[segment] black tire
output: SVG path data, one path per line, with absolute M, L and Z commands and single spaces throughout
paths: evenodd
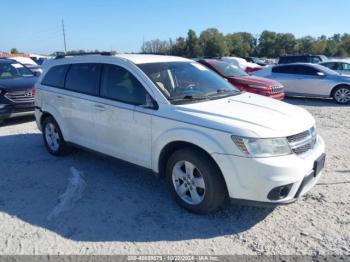
M 175 151 L 170 157 L 167 162 L 166 171 L 166 176 L 167 184 L 177 203 L 181 206 L 192 212 L 199 214 L 204 214 L 216 211 L 223 205 L 227 195 L 226 185 L 220 170 L 211 158 L 203 152 L 197 149 L 191 148 L 186 148 Z M 190 204 L 184 201 L 177 193 L 173 181 L 173 176 L 172 174 L 174 166 L 178 163 L 183 161 L 188 161 L 194 164 L 199 171 L 204 181 L 205 189 L 204 197 L 199 204 Z M 189 190 L 186 194 L 190 194 Z
M 350 90 L 350 86 L 348 86 L 342 85 L 344 86 L 339 86 L 335 88 L 332 92 L 332 97 L 337 103 L 342 104 L 346 104 L 350 102 L 349 98 Z M 348 92 L 348 96 L 346 97 L 349 99 L 343 98 L 344 99 L 339 99 L 339 97 L 337 97 L 337 92 L 343 90 L 346 92 Z
M 43 138 L 45 146 L 49 153 L 55 156 L 63 156 L 69 154 L 71 151 L 71 149 L 67 144 L 64 139 L 61 131 L 58 124 L 52 116 L 48 116 L 43 120 L 42 125 L 42 130 Z M 58 135 L 58 139 L 56 139 L 58 146 L 57 148 L 52 148 L 54 147 L 50 146 L 48 141 L 46 137 L 47 137 L 47 126 L 49 125 L 53 125 Z

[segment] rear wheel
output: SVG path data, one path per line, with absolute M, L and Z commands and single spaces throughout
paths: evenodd
M 62 156 L 67 154 L 70 153 L 70 149 L 64 140 L 60 129 L 57 123 L 53 117 L 49 116 L 43 120 L 42 129 L 43 127 L 43 137 L 45 145 L 48 151 L 53 155 L 58 156 Z
M 339 86 L 341 87 L 337 87 L 333 92 L 333 97 L 336 102 L 341 104 L 345 104 L 349 102 L 350 100 L 350 87 L 346 86 Z
M 188 210 L 195 213 L 203 214 L 215 211 L 221 207 L 227 194 L 225 183 L 220 171 L 211 158 L 199 150 L 188 148 L 184 149 L 181 149 L 172 154 L 168 161 L 166 169 L 166 175 L 168 186 L 176 201 L 182 206 Z

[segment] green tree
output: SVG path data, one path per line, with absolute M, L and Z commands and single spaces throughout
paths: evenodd
M 297 42 L 294 35 L 289 33 L 277 33 L 276 36 L 274 46 L 274 56 L 276 57 L 284 55 L 291 54 L 295 53 L 296 49 L 296 46 Z
M 264 57 L 275 57 L 276 49 L 276 41 L 277 35 L 275 32 L 269 31 L 265 30 L 267 31 L 263 31 L 259 38 L 259 43 L 257 47 L 257 52 L 259 56 Z
M 298 52 L 302 54 L 313 54 L 314 52 L 314 44 L 315 40 L 314 38 L 310 36 L 305 36 L 307 37 L 303 37 L 297 40 L 298 44 Z
M 195 32 L 196 31 L 194 31 L 190 29 L 188 32 L 186 42 L 186 49 L 187 57 L 199 57 L 203 55 L 203 51 L 200 44 L 199 40 Z
M 218 29 L 214 28 L 211 28 L 204 31 L 200 34 L 200 38 L 199 38 L 201 46 L 203 50 L 203 55 L 206 56 L 223 56 L 229 54 L 226 44 L 224 34 L 220 33 Z
M 10 52 L 12 54 L 17 54 L 20 52 L 16 49 L 18 48 L 12 48 Z
M 172 46 L 171 53 L 172 54 L 176 56 L 187 56 L 187 50 L 186 41 L 184 37 L 178 37 L 176 40 L 175 44 Z
M 256 41 L 256 40 L 252 34 L 245 32 L 237 32 L 239 33 L 235 33 L 226 35 L 226 41 L 228 50 L 231 55 L 239 56 L 242 57 L 249 56 L 253 55 L 255 47 Z

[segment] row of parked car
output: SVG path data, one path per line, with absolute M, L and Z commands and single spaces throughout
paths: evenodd
M 279 58 L 279 65 L 268 66 L 252 69 L 254 67 L 244 67 L 238 58 L 229 57 L 209 58 L 204 58 L 194 59 L 226 79 L 235 86 L 241 90 L 267 96 L 281 100 L 286 96 L 314 97 L 321 98 L 332 98 L 337 102 L 344 105 L 350 101 L 350 75 L 347 75 L 350 71 L 333 69 L 344 69 L 350 67 L 350 63 L 342 60 L 338 61 L 329 61 L 323 56 L 287 56 Z M 295 61 L 308 61 L 303 63 Z

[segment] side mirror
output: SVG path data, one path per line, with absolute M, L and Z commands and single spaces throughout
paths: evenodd
M 156 101 L 154 101 L 154 100 L 147 92 L 146 97 L 146 99 L 145 104 L 141 105 L 140 106 L 140 107 L 150 109 L 157 110 L 159 107 Z
M 321 77 L 325 77 L 325 73 L 321 72 L 317 72 L 317 76 Z

